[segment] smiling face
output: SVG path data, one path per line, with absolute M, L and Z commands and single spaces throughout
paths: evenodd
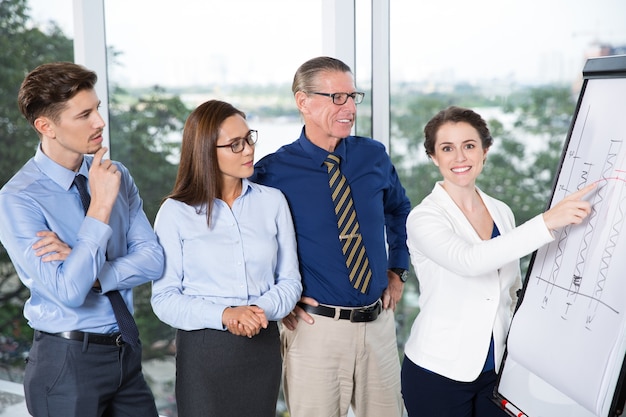
M 463 188 L 467 187 L 474 188 L 476 179 L 482 170 L 485 158 L 488 150 L 483 148 L 481 140 L 477 130 L 467 122 L 446 122 L 437 129 L 434 151 L 430 156 L 432 160 L 439 169 L 444 179 L 444 186 L 453 186 Z
M 243 150 L 238 153 L 234 153 L 229 146 L 217 148 L 217 155 L 218 165 L 223 177 L 224 184 L 234 181 L 239 181 L 252 175 L 254 170 L 254 145 L 250 145 L 244 141 L 245 145 Z M 246 138 L 250 130 L 246 121 L 242 116 L 237 114 L 229 117 L 225 119 L 221 126 L 217 142 L 217 146 L 228 145 L 242 138 Z
M 101 148 L 103 140 L 102 134 L 105 124 L 98 111 L 100 102 L 94 89 L 87 89 L 79 91 L 76 95 L 66 102 L 65 108 L 60 112 L 58 118 L 41 117 L 36 120 L 34 124 L 38 131 L 42 132 L 42 149 L 46 155 L 59 164 L 71 170 L 76 170 L 80 165 L 84 154 L 93 154 Z
M 356 117 L 356 106 L 354 99 L 350 98 L 342 105 L 335 105 L 331 97 L 313 94 L 313 92 L 330 94 L 335 93 L 351 93 L 355 92 L 354 78 L 350 72 L 332 71 L 322 71 L 316 77 L 315 90 L 307 92 L 300 91 L 296 92 L 296 102 L 304 120 L 306 137 L 318 146 L 325 148 L 350 135 Z

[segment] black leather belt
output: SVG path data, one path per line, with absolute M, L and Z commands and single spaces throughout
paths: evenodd
M 349 320 L 352 322 L 370 322 L 376 320 L 382 310 L 382 303 L 379 299 L 375 304 L 366 307 L 348 308 L 332 307 L 323 305 L 313 306 L 299 302 L 298 304 L 302 309 L 308 313 L 333 318 L 336 320 Z
M 65 339 L 79 341 L 84 341 L 86 336 L 88 343 L 104 345 L 122 346 L 125 342 L 123 341 L 120 333 L 107 334 L 89 333 L 78 331 L 68 331 L 56 333 L 51 333 L 40 331 L 40 333 Z

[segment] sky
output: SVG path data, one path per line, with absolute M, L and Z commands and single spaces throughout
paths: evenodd
M 626 46 L 626 0 L 390 0 L 391 52 L 390 60 L 392 81 L 460 81 L 511 80 L 528 83 L 558 82 L 572 80 L 581 73 L 585 60 L 585 53 L 594 41 Z M 322 16 L 322 0 L 178 0 L 174 2 L 160 2 L 152 0 L 105 0 L 107 43 L 121 53 L 111 77 L 126 86 L 159 85 L 167 86 L 215 83 L 289 83 L 299 64 L 312 57 L 322 54 Z M 30 0 L 33 18 L 40 22 L 55 20 L 69 36 L 73 36 L 71 12 L 72 0 Z M 366 56 L 371 36 L 367 28 L 369 0 L 357 0 L 357 63 Z

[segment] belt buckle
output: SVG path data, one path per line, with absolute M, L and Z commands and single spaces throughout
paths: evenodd
M 350 322 L 356 323 L 373 321 L 373 316 L 374 310 L 357 309 L 353 309 L 350 313 Z
M 380 312 L 380 307 L 381 305 L 379 301 L 374 305 L 366 308 L 360 309 L 355 309 L 351 310 L 350 315 L 350 322 L 356 323 L 361 322 L 370 322 L 375 320 Z
M 121 347 L 125 342 L 123 341 L 122 336 L 120 333 L 116 338 L 115 340 L 115 344 L 117 347 Z

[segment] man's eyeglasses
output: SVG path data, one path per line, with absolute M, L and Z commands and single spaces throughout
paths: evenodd
M 342 105 L 346 103 L 349 97 L 353 99 L 355 104 L 360 104 L 363 100 L 365 93 L 360 92 L 346 93 L 330 93 L 310 92 L 310 94 L 325 96 L 331 98 L 334 104 L 338 105 Z
M 223 148 L 230 147 L 233 153 L 240 153 L 244 150 L 246 142 L 250 147 L 254 146 L 258 139 L 258 134 L 257 130 L 249 130 L 248 134 L 242 138 L 238 138 L 229 144 L 225 145 L 216 145 L 216 148 Z

